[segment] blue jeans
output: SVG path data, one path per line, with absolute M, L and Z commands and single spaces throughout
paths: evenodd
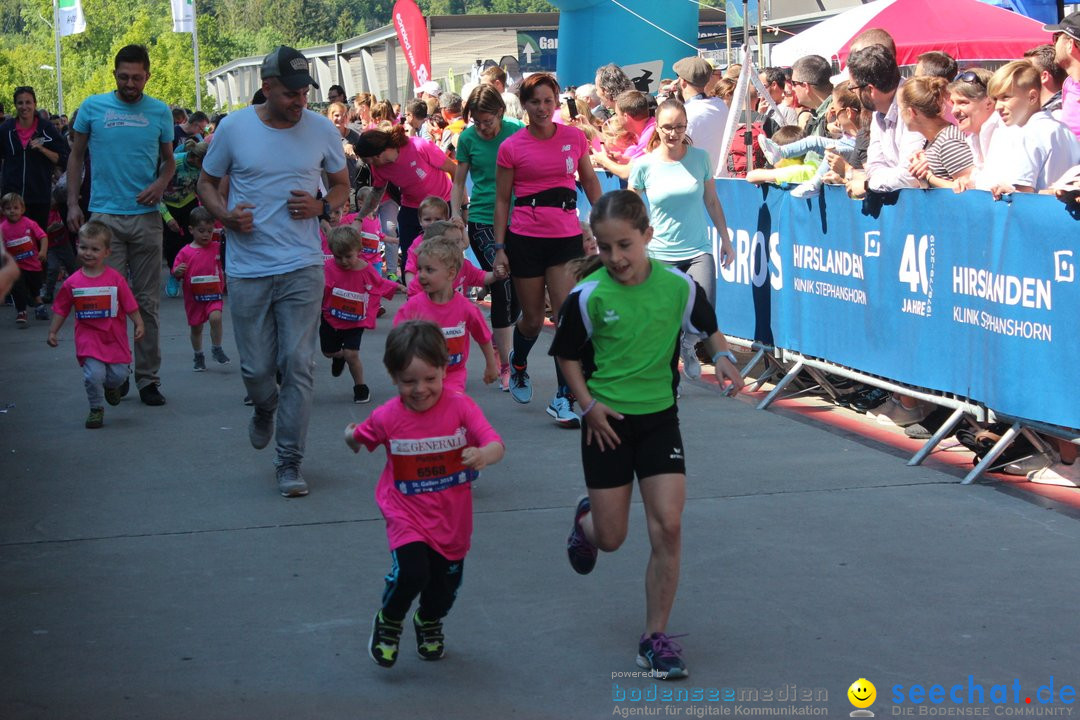
M 84 383 L 90 407 L 95 408 L 104 408 L 103 386 L 112 389 L 119 388 L 128 377 L 130 368 L 124 363 L 108 363 L 92 358 L 85 358 L 82 367 L 84 378 Z
M 315 265 L 279 275 L 255 278 L 228 277 L 229 302 L 235 338 L 240 357 L 242 375 L 247 392 L 256 408 L 272 413 L 276 411 L 276 466 L 299 465 L 303 458 L 312 402 L 317 335 L 324 284 L 323 267 Z M 280 370 L 282 378 L 280 388 L 275 377 Z
M 822 157 L 813 180 L 819 183 L 830 168 L 829 164 L 823 160 L 825 150 L 830 150 L 843 156 L 846 160 L 851 161 L 855 151 L 855 140 L 846 136 L 834 139 L 820 136 L 810 136 L 790 143 L 780 146 L 780 155 L 785 158 L 800 157 L 811 151 L 818 152 Z

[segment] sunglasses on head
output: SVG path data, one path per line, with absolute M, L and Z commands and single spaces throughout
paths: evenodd
M 966 71 L 959 74 L 956 79 L 964 82 L 976 84 L 986 89 L 986 83 L 982 80 L 978 74 L 973 71 Z

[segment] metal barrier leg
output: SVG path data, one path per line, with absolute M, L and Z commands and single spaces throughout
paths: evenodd
M 770 405 L 789 383 L 792 382 L 802 369 L 804 364 L 804 360 L 800 359 L 796 363 L 765 398 L 761 401 L 757 407 L 758 410 L 764 410 Z
M 757 363 L 761 361 L 765 354 L 765 349 L 758 349 L 753 356 L 740 371 L 740 376 L 744 378 L 747 377 L 751 369 L 757 365 Z M 766 364 L 766 370 L 767 368 L 767 362 Z
M 956 408 L 947 420 L 931 437 L 907 463 L 908 466 L 917 466 L 921 464 L 944 438 L 952 432 L 962 419 L 964 414 L 964 408 Z
M 981 476 L 997 459 L 1012 442 L 1021 431 L 1021 425 L 1018 420 L 1003 434 L 999 440 L 984 457 L 962 480 L 962 484 L 971 484 Z
M 749 389 L 750 392 L 756 392 L 767 382 L 768 382 L 778 374 L 779 363 L 769 354 L 764 356 L 764 371 L 761 376 L 757 378 L 753 384 Z

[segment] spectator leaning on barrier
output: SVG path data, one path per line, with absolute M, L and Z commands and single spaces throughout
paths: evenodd
M 960 73 L 954 81 L 948 85 L 950 104 L 958 127 L 964 134 L 973 156 L 974 168 L 969 178 L 958 180 L 956 190 L 960 191 L 972 188 L 988 190 L 997 182 L 987 168 L 998 167 L 1007 167 L 1007 161 L 1015 151 L 1013 143 L 1010 139 L 1017 130 L 1005 126 L 994 108 L 994 103 L 987 93 L 987 86 L 992 76 L 991 71 L 981 68 L 972 68 Z
M 1042 104 L 1041 109 L 1052 114 L 1055 118 L 1060 120 L 1062 105 L 1062 86 L 1068 76 L 1064 69 L 1055 63 L 1055 53 L 1054 46 L 1049 44 L 1043 44 L 1024 52 L 1024 57 L 1039 71 L 1041 86 L 1040 100 Z
M 851 53 L 847 65 L 851 78 L 852 88 L 858 92 L 863 105 L 875 111 L 871 123 L 870 140 L 867 152 L 866 175 L 864 190 L 887 192 L 907 187 L 919 187 L 919 181 L 908 171 L 912 156 L 922 148 L 925 140 L 919 133 L 909 130 L 900 119 L 897 95 L 902 82 L 894 55 L 884 46 L 875 44 Z
M 1072 131 L 1076 135 L 1080 138 L 1080 10 L 1064 18 L 1059 24 L 1043 25 L 1043 30 L 1054 33 L 1055 62 L 1066 71 L 1068 77 L 1062 84 L 1062 110 L 1060 118 Z
M 798 110 L 785 104 L 785 94 L 786 76 L 781 68 L 769 67 L 760 73 L 760 79 L 770 97 L 777 107 L 777 111 L 773 111 L 762 98 L 757 110 L 765 116 L 762 125 L 763 131 L 768 138 L 781 126 L 797 124 Z
M 1048 113 L 1041 110 L 1039 73 L 1028 61 L 1014 61 L 998 69 L 990 80 L 987 93 L 995 100 L 997 110 L 1006 125 L 1022 128 L 1020 135 L 1022 144 L 1018 151 L 1014 150 L 1014 156 L 1008 179 L 992 188 L 995 198 L 1005 193 L 1018 192 L 1043 192 L 1074 165 L 1080 164 L 1080 142 L 1063 123 L 1056 120 Z
M 715 176 L 720 166 L 724 129 L 728 113 L 728 106 L 718 98 L 708 98 L 705 93 L 705 88 L 713 74 L 712 66 L 701 57 L 687 57 L 676 62 L 673 67 L 678 78 L 676 82 L 678 98 L 684 103 L 687 121 L 686 135 L 696 147 L 705 151 L 709 156 L 711 172 Z
M 911 173 L 931 187 L 956 189 L 959 179 L 970 177 L 974 164 L 972 153 L 963 133 L 944 116 L 947 93 L 947 81 L 942 77 L 916 76 L 903 85 L 899 93 L 901 117 L 908 128 L 924 136 L 926 140 L 924 149 L 912 157 Z
M 800 106 L 809 110 L 811 114 L 803 128 L 807 135 L 825 136 L 827 132 L 827 115 L 832 102 L 832 85 L 831 81 L 832 69 L 828 61 L 819 55 L 810 55 L 799 59 L 792 65 L 792 81 L 796 98 Z

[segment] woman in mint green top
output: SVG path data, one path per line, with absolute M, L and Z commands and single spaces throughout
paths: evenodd
M 525 125 L 518 120 L 504 117 L 505 104 L 498 90 L 493 85 L 483 84 L 474 89 L 464 107 L 463 117 L 469 126 L 459 135 L 456 168 L 451 196 L 452 216 L 467 221 L 468 234 L 473 251 L 485 271 L 492 271 L 496 253 L 493 228 L 495 197 L 496 161 L 499 145 Z M 512 346 L 513 323 L 518 319 L 519 308 L 511 280 L 507 277 L 492 284 L 490 318 L 495 344 L 500 360 L 500 385 L 505 392 L 509 389 L 509 353 Z M 465 204 L 466 180 L 471 175 L 472 180 L 471 201 Z
M 705 218 L 706 211 L 719 232 L 721 262 L 725 267 L 733 263 L 734 255 L 722 207 L 716 194 L 709 156 L 705 151 L 691 146 L 686 135 L 687 117 L 683 103 L 670 98 L 657 108 L 656 131 L 650 141 L 647 154 L 632 161 L 628 188 L 647 198 L 650 209 L 650 221 L 655 233 L 648 248 L 650 256 L 689 275 L 704 289 L 711 305 L 715 306 L 716 265 L 713 253 L 713 243 Z M 695 354 L 693 341 L 684 337 L 681 353 L 686 374 L 693 379 L 700 375 L 700 365 Z

